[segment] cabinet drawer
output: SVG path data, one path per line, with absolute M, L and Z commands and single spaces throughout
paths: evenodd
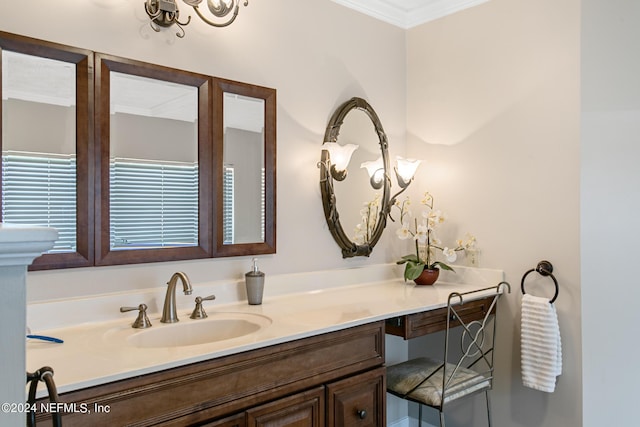
M 385 368 L 381 367 L 371 371 L 329 384 L 327 388 L 327 427 L 378 427 L 386 424 L 386 391 Z
M 447 313 L 447 307 L 434 310 L 392 318 L 387 320 L 385 326 L 385 333 L 402 337 L 405 339 L 409 339 L 441 331 L 446 329 Z M 468 302 L 456 309 L 465 322 L 482 319 L 486 314 L 494 297 L 487 298 Z M 459 321 L 454 320 L 452 325 L 459 326 Z

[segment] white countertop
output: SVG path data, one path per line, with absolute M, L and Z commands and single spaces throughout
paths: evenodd
M 393 279 L 376 282 L 356 283 L 271 296 L 266 292 L 262 305 L 249 306 L 245 300 L 218 304 L 214 301 L 205 302 L 205 309 L 210 317 L 222 316 L 226 313 L 249 313 L 269 317 L 271 323 L 255 332 L 241 337 L 209 343 L 179 347 L 141 348 L 129 344 L 126 338 L 141 331 L 130 327 L 138 312 L 125 313 L 114 320 L 68 325 L 53 329 L 39 329 L 31 332 L 61 338 L 65 342 L 61 344 L 27 340 L 27 371 L 33 371 L 44 366 L 52 366 L 57 389 L 61 393 L 184 365 L 356 326 L 401 315 L 419 312 L 445 306 L 450 292 L 464 292 L 496 285 L 502 280 L 502 272 L 497 270 L 469 269 L 461 271 L 459 267 L 457 276 L 446 276 L 434 286 L 417 286 L 399 279 Z M 189 319 L 191 305 L 178 308 L 179 323 L 204 321 Z M 160 323 L 159 313 L 149 313 L 153 328 L 169 328 L 174 325 Z M 43 324 L 42 319 L 29 319 L 36 324 Z M 350 270 L 345 270 L 345 274 L 356 274 Z

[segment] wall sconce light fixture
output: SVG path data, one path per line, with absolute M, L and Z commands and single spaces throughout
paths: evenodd
M 385 174 L 383 160 L 381 155 L 374 161 L 369 161 L 361 163 L 361 168 L 366 168 L 368 174 L 370 178 L 370 185 L 376 190 L 382 187 Z
M 154 31 L 159 32 L 161 27 L 169 27 L 175 24 L 179 28 L 179 32 L 176 33 L 176 37 L 183 38 L 185 34 L 183 27 L 190 23 L 191 16 L 188 16 L 186 21 L 180 22 L 180 12 L 177 4 L 177 0 L 145 0 L 145 10 L 150 19 L 150 26 Z M 226 27 L 235 21 L 239 11 L 239 0 L 207 0 L 207 7 L 210 13 L 214 16 L 213 20 L 206 17 L 199 9 L 199 5 L 204 0 L 181 0 L 187 5 L 192 7 L 197 15 L 206 23 L 215 27 Z M 244 6 L 248 6 L 248 0 L 244 0 Z
M 329 165 L 328 165 L 332 178 L 338 181 L 343 181 L 347 175 L 347 168 L 353 153 L 359 146 L 354 144 L 349 144 L 341 145 L 335 142 L 325 142 L 322 146 L 322 150 L 327 150 L 329 154 L 328 161 L 329 159 Z
M 394 205 L 396 197 L 407 189 L 413 179 L 421 160 L 407 159 L 397 156 L 397 163 L 394 169 L 398 186 L 400 187 L 400 191 L 390 198 L 390 206 Z M 361 168 L 366 168 L 370 179 L 370 185 L 375 189 L 379 189 L 382 187 L 385 174 L 382 157 L 380 157 L 374 161 L 365 162 L 361 164 Z
M 407 159 L 397 156 L 397 165 L 395 169 L 396 176 L 398 184 L 402 189 L 406 189 L 409 185 L 413 179 L 421 160 L 411 159 Z

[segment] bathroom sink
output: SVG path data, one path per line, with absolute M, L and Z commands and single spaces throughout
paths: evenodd
M 265 316 L 246 313 L 217 313 L 209 315 L 207 319 L 194 320 L 184 317 L 180 322 L 171 324 L 164 324 L 157 321 L 151 328 L 137 331 L 126 338 L 130 346 L 145 348 L 170 347 L 179 347 L 197 345 L 233 339 L 245 336 L 254 333 L 271 324 L 271 319 Z

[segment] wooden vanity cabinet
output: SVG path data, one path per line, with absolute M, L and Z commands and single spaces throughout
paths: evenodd
M 386 390 L 386 383 L 385 368 L 381 367 L 353 377 L 347 378 L 327 385 L 327 427 L 375 427 L 384 426 L 386 422 L 386 409 L 384 405 Z
M 201 424 L 206 427 L 285 427 L 306 426 L 319 427 L 323 426 L 334 427 L 377 427 L 385 425 L 386 412 L 385 403 L 386 384 L 385 379 L 385 368 L 381 367 L 310 390 L 253 408 L 229 418 Z
M 245 418 L 245 413 L 241 413 L 219 420 L 205 423 L 200 425 L 202 427 L 246 427 Z
M 284 398 L 250 409 L 246 411 L 246 427 L 285 427 L 308 426 L 319 427 L 324 426 L 324 387 L 320 386 L 308 391 Z
M 445 330 L 447 321 L 447 307 L 437 309 L 408 315 L 391 318 L 386 320 L 386 333 L 402 337 L 406 340 Z M 486 298 L 467 302 L 464 305 L 458 306 L 457 310 L 461 318 L 467 323 L 473 320 L 482 320 L 485 316 L 490 307 L 494 296 Z M 452 325 L 456 326 L 461 325 L 459 321 L 452 319 Z M 493 312 L 497 309 L 494 305 Z
M 60 401 L 67 403 L 85 403 L 90 408 L 98 407 L 109 408 L 108 412 L 93 411 L 89 414 L 75 412 L 63 414 L 62 422 L 65 427 L 78 426 L 173 426 L 244 427 L 351 426 L 381 426 L 385 424 L 384 359 L 384 321 L 364 325 L 288 342 L 111 383 L 61 394 Z M 38 425 L 51 425 L 49 414 L 38 414 Z

